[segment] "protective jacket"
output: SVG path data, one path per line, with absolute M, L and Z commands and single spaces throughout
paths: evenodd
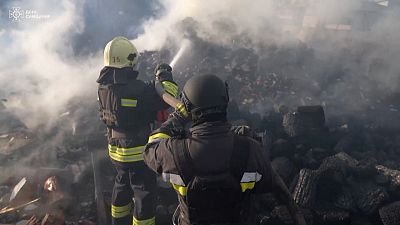
M 183 135 L 175 125 L 179 123 L 174 117 L 170 117 L 168 121 L 164 124 L 149 137 L 149 142 L 146 146 L 144 154 L 145 163 L 153 170 L 162 175 L 164 181 L 171 183 L 178 195 L 180 211 L 179 224 L 214 224 L 239 223 L 245 219 L 241 213 L 247 209 L 245 203 L 249 193 L 263 193 L 271 190 L 271 165 L 267 160 L 260 144 L 252 138 L 237 135 L 232 132 L 230 124 L 222 121 L 200 123 L 192 127 L 188 135 Z
M 143 161 L 143 152 L 148 136 L 151 132 L 151 125 L 153 121 L 157 119 L 157 111 L 168 108 L 156 90 L 156 82 L 150 82 L 146 83 L 137 79 L 138 73 L 130 68 L 114 68 L 106 67 L 101 71 L 98 81 L 98 94 L 100 118 L 107 126 L 108 130 L 108 153 L 117 171 L 111 202 L 111 220 L 113 225 L 122 225 L 126 224 L 141 225 L 155 225 L 155 220 L 156 180 L 155 173 L 146 166 Z M 161 88 L 168 87 L 166 91 L 172 95 L 176 96 L 178 89 L 176 85 L 172 80 L 172 74 L 170 80 L 159 81 Z M 133 210 L 133 218 L 129 216 Z M 133 198 L 134 206 L 132 203 Z
M 148 136 L 151 132 L 151 123 L 156 120 L 157 111 L 170 107 L 164 103 L 162 99 L 156 91 L 154 81 L 146 83 L 137 79 L 138 72 L 128 68 L 119 69 L 106 67 L 101 71 L 98 81 L 98 94 L 100 118 L 107 126 L 109 131 L 108 135 L 109 141 L 108 149 L 110 158 L 117 163 L 131 163 L 143 160 L 142 153 Z M 177 85 L 172 81 L 162 81 L 168 83 L 176 87 L 174 95 L 177 95 Z M 124 143 L 115 143 L 122 141 Z

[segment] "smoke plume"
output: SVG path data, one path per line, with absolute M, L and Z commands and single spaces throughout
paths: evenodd
M 367 0 L 351 1 L 317 1 L 313 0 L 291 1 L 258 0 L 252 1 L 229 0 L 215 1 L 182 1 L 160 1 L 165 9 L 165 13 L 158 19 L 150 19 L 144 23 L 144 33 L 133 40 L 141 49 L 152 50 L 168 49 L 174 52 L 182 45 L 182 40 L 189 38 L 194 43 L 192 52 L 187 54 L 179 64 L 185 64 L 177 72 L 185 75 L 185 79 L 196 73 L 189 74 L 185 67 L 200 67 L 203 59 L 211 60 L 202 67 L 210 67 L 205 71 L 215 73 L 225 78 L 230 77 L 234 80 L 245 80 L 240 84 L 254 89 L 251 80 L 262 80 L 267 77 L 290 81 L 289 91 L 286 87 L 277 88 L 273 94 L 263 90 L 265 101 L 238 95 L 243 106 L 249 102 L 253 103 L 249 110 L 262 113 L 274 104 L 285 104 L 291 107 L 307 104 L 323 104 L 330 115 L 376 120 L 375 117 L 398 118 L 399 103 L 398 98 L 400 66 L 396 62 L 400 55 L 399 45 L 400 27 L 395 25 L 400 18 L 399 8 L 394 1 L 376 2 Z M 250 66 L 249 73 L 244 72 L 235 75 L 232 70 L 241 65 Z M 228 60 L 216 58 L 234 58 L 234 65 Z M 231 55 L 247 52 L 243 57 Z M 265 89 L 271 86 L 266 84 Z
M 365 0 L 355 1 L 340 1 L 290 0 L 286 1 L 266 0 L 243 1 L 239 0 L 206 1 L 192 0 L 115 1 L 93 0 L 80 1 L 72 0 L 21 1 L 1 1 L 0 6 L 0 42 L 3 47 L 0 53 L 0 82 L 2 86 L 0 97 L 8 99 L 7 108 L 18 115 L 30 128 L 43 127 L 51 128 L 72 105 L 77 108 L 92 104 L 96 91 L 95 79 L 102 66 L 102 50 L 107 41 L 118 35 L 124 35 L 132 39 L 140 51 L 168 49 L 172 53 L 178 52 L 184 40 L 189 39 L 192 43 L 184 58 L 177 62 L 176 74 L 185 74 L 184 67 L 195 66 L 204 58 L 219 58 L 218 52 L 223 51 L 235 60 L 214 67 L 221 69 L 209 70 L 226 78 L 233 75 L 233 70 L 248 59 L 250 66 L 256 68 L 252 78 L 274 76 L 290 80 L 295 89 L 282 94 L 263 96 L 281 104 L 292 106 L 303 104 L 324 104 L 329 111 L 336 111 L 350 114 L 375 107 L 399 92 L 399 46 L 400 28 L 396 25 L 400 18 L 397 7 L 389 0 L 385 6 Z M 33 10 L 40 16 L 46 16 L 38 19 L 24 18 L 15 22 L 8 12 L 14 7 L 18 7 L 22 10 Z M 388 110 L 398 111 L 397 99 L 384 107 Z M 261 102 L 250 109 L 259 112 L 265 111 L 265 102 Z M 245 59 L 235 55 L 240 51 L 247 51 L 249 57 Z M 207 46 L 207 52 L 199 53 L 203 44 Z M 240 104 L 250 100 L 242 96 Z M 186 74 L 185 78 L 194 74 Z

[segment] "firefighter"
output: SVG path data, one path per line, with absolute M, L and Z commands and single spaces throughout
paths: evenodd
M 146 83 L 137 79 L 139 73 L 134 69 L 138 62 L 139 54 L 134 45 L 126 37 L 116 37 L 106 44 L 104 51 L 104 66 L 97 81 L 98 85 L 98 97 L 100 109 L 100 119 L 106 124 L 108 132 L 108 152 L 117 172 L 113 189 L 111 207 L 112 224 L 116 225 L 123 224 L 151 225 L 155 224 L 155 202 L 156 174 L 143 163 L 143 156 L 144 146 L 151 131 L 151 124 L 156 118 L 157 111 L 168 108 L 168 105 L 163 102 L 161 95 L 167 93 L 176 98 L 179 89 L 172 79 L 172 68 L 165 63 L 156 68 L 157 80 Z M 133 208 L 133 218 L 129 216 Z
M 169 119 L 150 135 L 144 154 L 144 161 L 150 168 L 160 174 L 165 181 L 171 183 L 178 196 L 180 213 L 176 221 L 180 224 L 239 224 L 248 219 L 245 213 L 249 207 L 246 203 L 249 199 L 249 194 L 256 193 L 275 192 L 284 203 L 288 204 L 288 208 L 293 218 L 298 225 L 305 225 L 305 220 L 293 200 L 287 188 L 279 176 L 272 168 L 263 151 L 260 143 L 249 137 L 236 134 L 231 130 L 231 126 L 227 121 L 227 106 L 229 99 L 227 85 L 215 75 L 202 75 L 193 77 L 187 81 L 182 92 L 181 98 L 187 117 L 181 110 L 177 110 L 170 115 Z M 183 131 L 185 126 L 188 121 L 193 122 L 189 133 Z

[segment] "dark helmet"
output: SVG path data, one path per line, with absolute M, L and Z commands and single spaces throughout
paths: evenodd
M 199 75 L 191 78 L 187 81 L 183 89 L 181 99 L 187 111 L 192 114 L 192 118 L 194 119 L 211 114 L 226 114 L 226 110 L 229 100 L 228 89 L 227 84 L 218 77 L 214 75 Z

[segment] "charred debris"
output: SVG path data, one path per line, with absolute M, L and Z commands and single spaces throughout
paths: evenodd
M 369 51 L 386 48 L 368 43 L 359 43 L 324 54 L 301 42 L 283 47 L 278 45 L 260 46 L 256 48 L 247 47 L 246 37 L 238 36 L 233 47 L 225 47 L 201 40 L 189 29 L 192 50 L 174 68 L 175 78 L 180 86 L 190 77 L 200 73 L 215 73 L 228 81 L 231 95 L 231 101 L 228 114 L 233 125 L 249 125 L 265 139 L 265 149 L 270 157 L 272 165 L 290 188 L 294 199 L 303 208 L 309 225 L 400 225 L 400 91 L 390 90 L 377 83 L 376 78 L 388 70 L 384 59 L 365 57 Z M 108 224 L 111 192 L 115 172 L 107 159 L 105 130 L 98 120 L 96 99 L 80 99 L 80 103 L 74 102 L 67 106 L 68 111 L 59 115 L 56 125 L 52 129 L 41 127 L 29 130 L 7 107 L 7 101 L 0 101 L 0 224 L 43 224 Z M 255 197 L 252 212 L 255 224 L 292 224 L 287 210 L 270 195 Z M 168 184 L 159 181 L 159 196 L 157 210 L 158 221 L 162 224 L 170 224 L 170 219 L 177 205 L 175 194 Z M 143 52 L 139 67 L 141 79 L 150 79 L 157 62 L 169 62 L 172 57 L 171 50 L 164 49 L 157 52 Z M 189 18 L 182 23 L 187 27 L 194 27 L 196 22 Z M 85 109 L 80 106 L 82 101 L 87 102 Z

